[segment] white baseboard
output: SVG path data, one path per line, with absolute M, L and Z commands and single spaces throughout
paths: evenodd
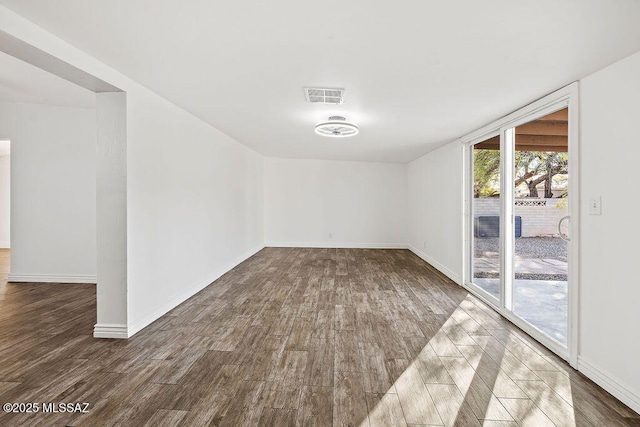
M 635 393 L 617 380 L 579 355 L 578 360 L 578 370 L 622 402 L 638 413 L 640 413 L 640 396 Z
M 10 241 L 0 241 L 0 249 L 10 249 Z
M 131 323 L 130 326 L 118 324 L 95 324 L 94 329 L 94 338 L 106 338 L 127 339 L 203 289 L 236 266 L 258 252 L 265 247 L 293 247 L 316 248 L 368 248 L 391 249 L 408 249 L 458 284 L 463 285 L 460 276 L 440 263 L 411 245 L 397 244 L 335 244 L 300 242 L 269 242 L 262 246 L 258 246 L 214 272 L 210 277 L 197 283 L 184 292 L 176 296 L 166 303 Z M 578 370 L 636 412 L 640 413 L 640 397 L 624 385 L 583 358 L 578 357 Z M 82 277 L 84 281 L 69 281 L 66 283 L 95 283 L 95 276 L 92 281 L 85 281 L 91 276 L 76 276 L 10 275 L 8 281 L 43 282 L 62 282 L 64 278 L 74 280 Z
M 94 275 L 69 275 L 47 274 L 30 274 L 10 273 L 8 276 L 8 282 L 18 282 L 41 283 L 72 283 L 93 284 L 97 284 L 97 277 Z
M 583 358 L 579 355 L 578 362 L 578 370 L 593 381 L 636 412 L 640 413 L 640 396 L 635 393 L 608 374 Z M 426 254 L 420 251 L 411 245 L 409 245 L 408 249 L 430 264 L 455 282 L 466 288 L 462 282 L 460 276 Z
M 398 243 L 351 243 L 317 242 L 268 242 L 264 245 L 267 247 L 276 247 L 299 248 L 321 248 L 332 249 L 337 248 L 372 249 L 407 249 L 407 245 Z
M 128 337 L 132 336 L 162 316 L 206 287 L 239 264 L 254 255 L 265 247 L 264 245 L 259 245 L 215 271 L 208 277 L 192 285 L 188 289 L 169 299 L 169 301 L 154 309 L 128 324 Z
M 127 325 L 121 324 L 95 324 L 94 327 L 94 338 L 102 338 L 121 339 L 125 339 L 129 338 L 128 330 Z
M 435 268 L 448 277 L 456 283 L 460 285 L 462 284 L 460 275 L 455 273 L 451 270 L 425 253 L 419 250 L 411 245 L 408 245 L 408 249 Z

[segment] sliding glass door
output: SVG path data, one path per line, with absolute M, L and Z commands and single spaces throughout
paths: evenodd
M 467 216 L 468 220 L 467 275 L 465 282 L 470 289 L 527 332 L 566 359 L 570 356 L 571 333 L 570 230 L 573 226 L 570 205 L 569 168 L 570 164 L 569 101 L 565 99 L 502 124 L 486 136 L 472 140 L 468 145 Z

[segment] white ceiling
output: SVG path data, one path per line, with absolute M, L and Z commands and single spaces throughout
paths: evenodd
M 95 108 L 95 94 L 94 93 L 34 66 L 15 58 L 0 51 L 0 101 L 9 102 L 18 102 L 44 104 L 73 107 Z
M 7 7 L 143 84 L 259 152 L 271 156 L 405 162 L 508 113 L 552 91 L 640 50 L 640 0 L 538 0 L 529 2 L 508 0 L 402 1 L 355 0 L 314 3 L 297 0 L 264 1 L 158 0 L 0 0 Z M 350 139 L 329 139 L 313 134 L 314 125 L 330 115 L 343 115 L 360 126 L 360 134 Z M 346 87 L 346 103 L 340 106 L 311 105 L 305 102 L 304 87 Z

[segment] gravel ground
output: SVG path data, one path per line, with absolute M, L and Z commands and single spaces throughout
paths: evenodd
M 558 274 L 526 273 L 518 273 L 516 272 L 513 277 L 517 280 L 523 280 L 546 281 L 567 281 L 567 274 Z M 479 271 L 481 272 L 474 272 L 474 278 L 495 279 L 500 278 L 498 273 Z
M 567 242 L 558 237 L 530 237 L 526 238 L 515 238 L 515 251 L 517 257 L 524 258 L 547 258 L 567 262 Z M 499 252 L 499 242 L 498 238 L 474 238 L 475 257 L 490 258 L 498 257 Z

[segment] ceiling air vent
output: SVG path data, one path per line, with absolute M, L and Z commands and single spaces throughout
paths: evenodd
M 342 104 L 344 101 L 344 89 L 338 88 L 304 88 L 306 98 L 308 102 L 318 104 Z

